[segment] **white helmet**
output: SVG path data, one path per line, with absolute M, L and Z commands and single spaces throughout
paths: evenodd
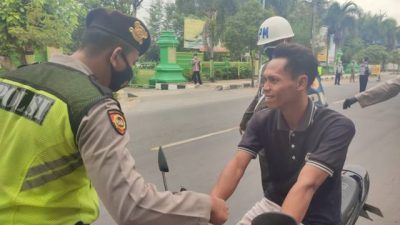
M 289 23 L 285 18 L 277 16 L 275 16 L 267 19 L 263 22 L 259 29 L 258 34 L 258 40 L 257 45 L 263 45 L 279 40 L 293 37 L 294 35 L 293 31 L 290 24 Z

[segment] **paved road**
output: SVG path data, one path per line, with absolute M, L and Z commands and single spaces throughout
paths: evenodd
M 224 91 L 211 91 L 206 88 L 199 88 L 190 91 L 186 90 L 171 94 L 171 92 L 160 95 L 150 95 L 143 97 L 132 107 L 128 108 L 127 116 L 128 126 L 132 139 L 129 147 L 137 162 L 138 169 L 144 176 L 147 181 L 155 183 L 159 188 L 163 188 L 162 181 L 157 165 L 157 153 L 149 149 L 160 145 L 177 144 L 165 149 L 171 171 L 167 176 L 170 189 L 178 191 L 180 184 L 191 190 L 208 193 L 215 182 L 220 171 L 235 151 L 235 147 L 240 138 L 237 125 L 242 113 L 255 93 L 255 89 L 243 89 Z M 356 163 L 364 166 L 370 171 L 371 183 L 369 202 L 380 207 L 386 217 L 372 222 L 361 220 L 357 224 L 383 224 L 388 225 L 400 223 L 400 206 L 396 203 L 400 198 L 400 179 L 398 173 L 400 158 L 399 148 L 400 144 L 400 122 L 399 118 L 400 106 L 400 96 L 388 101 L 368 108 L 362 109 L 357 105 L 346 111 L 341 110 L 340 100 L 355 93 L 359 86 L 355 84 L 346 84 L 339 86 L 333 86 L 329 85 L 325 87 L 330 107 L 339 111 L 352 118 L 356 125 L 357 133 L 350 147 L 347 163 Z M 230 225 L 235 223 L 262 195 L 258 163 L 255 159 L 249 167 L 237 190 L 229 201 L 231 214 L 230 219 L 226 224 Z M 102 207 L 102 215 L 95 225 L 110 225 L 115 224 Z M 373 80 L 368 86 L 376 84 Z

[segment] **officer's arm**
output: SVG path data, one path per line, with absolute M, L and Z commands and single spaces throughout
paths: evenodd
M 258 102 L 259 97 L 258 96 L 258 91 L 257 94 L 253 99 L 249 106 L 247 108 L 242 117 L 240 124 L 240 131 L 241 133 L 245 131 L 247 126 L 248 121 L 250 120 L 254 113 L 254 110 Z
M 246 169 L 249 163 L 253 156 L 246 151 L 238 150 L 233 158 L 228 163 L 220 175 L 217 182 L 212 191 L 211 195 L 227 200 L 232 194 L 236 188 Z
M 361 107 L 364 107 L 372 105 L 389 99 L 397 95 L 400 91 L 400 76 L 399 76 L 394 79 L 388 80 L 374 87 L 356 95 L 355 97 L 358 101 L 360 103 Z
M 113 100 L 107 100 L 106 102 L 98 104 L 90 110 L 87 116 L 85 116 L 80 125 L 77 137 L 77 141 L 87 173 L 100 198 L 110 214 L 118 224 L 136 224 L 147 225 L 162 224 L 166 225 L 171 224 L 194 224 L 194 220 L 199 224 L 205 224 L 209 221 L 212 204 L 210 197 L 208 195 L 187 191 L 174 194 L 170 192 L 159 192 L 153 184 L 147 183 L 137 170 L 135 166 L 135 161 L 128 150 L 127 145 L 129 141 L 129 135 L 125 128 L 122 117 L 117 121 L 113 121 L 114 116 L 109 113 L 118 112 L 119 108 Z
M 326 171 L 322 170 L 317 167 L 312 165 L 306 164 L 302 169 L 298 177 L 298 180 L 290 190 L 283 203 L 282 208 L 282 212 L 290 215 L 295 218 L 298 224 L 300 224 L 304 217 L 307 211 L 314 194 L 320 186 L 326 179 L 329 175 Z

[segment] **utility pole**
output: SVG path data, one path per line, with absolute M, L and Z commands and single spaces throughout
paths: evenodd
M 314 55 L 316 54 L 315 50 L 315 46 L 316 38 L 315 32 L 316 10 L 316 5 L 318 0 L 311 0 L 312 8 L 312 13 L 311 34 L 311 45 L 312 51 Z

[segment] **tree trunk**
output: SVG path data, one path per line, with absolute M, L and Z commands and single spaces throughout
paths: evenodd
M 22 47 L 21 49 L 19 49 L 17 53 L 19 58 L 19 60 L 21 64 L 22 65 L 26 65 L 27 63 L 25 55 L 25 51 Z
M 5 56 L 1 56 L 3 57 L 0 56 L 0 63 L 1 67 L 3 68 L 7 71 L 9 71 L 13 69 L 10 58 Z
M 251 70 L 250 74 L 251 72 L 251 87 L 254 87 L 254 60 L 253 53 L 250 49 L 250 55 L 251 67 L 250 72 Z

